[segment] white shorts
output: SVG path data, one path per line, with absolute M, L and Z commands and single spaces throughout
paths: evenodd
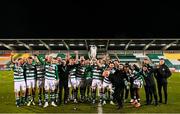
M 70 79 L 71 87 L 75 88 L 79 86 L 80 81 L 75 78 L 72 78 Z
M 56 81 L 55 83 L 56 80 L 51 80 L 45 79 L 45 83 L 44 86 L 45 90 L 50 90 L 54 91 L 55 89 L 55 85 Z
M 92 85 L 91 85 L 93 89 L 95 87 L 102 88 L 102 80 L 94 79 L 92 81 Z
M 71 82 L 69 78 L 68 81 L 68 87 L 71 88 L 72 86 L 71 87 Z
M 43 88 L 44 86 L 44 79 L 42 78 L 38 79 L 37 80 L 37 88 Z
M 35 80 L 26 80 L 27 88 L 35 88 Z
M 26 85 L 25 81 L 20 81 L 18 82 L 14 82 L 14 91 L 17 92 L 19 92 L 22 88 L 22 91 L 25 91 L 26 89 Z
M 134 80 L 133 84 L 133 88 L 142 88 L 143 84 L 143 81 L 139 80 Z
M 59 85 L 59 80 L 55 80 L 55 88 L 58 89 Z
M 80 78 L 76 78 L 77 87 L 79 87 L 82 83 L 82 79 Z
M 103 88 L 109 88 L 107 89 L 112 90 L 112 83 L 109 83 L 103 82 Z

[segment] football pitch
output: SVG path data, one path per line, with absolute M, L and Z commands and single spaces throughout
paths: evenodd
M 38 105 L 34 106 L 31 105 L 30 107 L 24 106 L 17 108 L 15 104 L 14 90 L 13 85 L 13 72 L 11 71 L 0 71 L 0 113 L 48 113 L 159 113 L 180 113 L 180 73 L 173 73 L 173 75 L 169 78 L 168 89 L 168 104 L 160 104 L 157 106 L 152 105 L 148 106 L 144 105 L 145 103 L 145 97 L 144 88 L 141 89 L 141 102 L 142 106 L 139 108 L 135 108 L 129 103 L 125 103 L 123 109 L 117 110 L 117 107 L 109 104 L 107 104 L 101 107 L 98 106 L 98 104 L 94 105 L 85 103 L 81 104 L 80 102 L 77 106 L 77 111 L 72 109 L 76 106 L 72 103 L 69 103 L 65 105 L 61 105 L 57 107 L 52 107 L 50 106 L 46 108 L 39 107 Z M 37 103 L 37 98 L 36 101 Z

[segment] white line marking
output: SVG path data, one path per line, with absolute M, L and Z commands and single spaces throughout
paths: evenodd
M 98 114 L 103 114 L 102 106 L 99 102 L 98 107 Z

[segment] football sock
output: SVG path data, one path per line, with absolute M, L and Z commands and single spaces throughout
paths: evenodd
M 18 97 L 16 97 L 16 105 L 20 105 L 20 98 Z
M 51 101 L 52 102 L 56 101 L 55 100 L 55 93 L 53 92 L 50 93 Z
M 48 96 L 49 98 L 48 93 L 48 92 L 45 92 L 45 102 L 48 102 Z

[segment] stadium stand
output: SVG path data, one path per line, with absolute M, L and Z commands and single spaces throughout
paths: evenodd
M 0 65 L 2 65 L 6 64 L 10 61 L 10 57 L 6 57 L 2 56 L 0 58 Z
M 77 39 L 79 40 L 71 39 L 32 39 L 34 40 L 26 39 L 23 40 L 21 39 L 18 40 L 22 42 L 17 42 L 17 39 L 8 40 L 4 39 L 5 40 L 0 40 L 1 43 L 7 44 L 7 46 L 1 45 L 0 46 L 1 50 L 0 51 L 0 64 L 6 65 L 8 66 L 11 64 L 10 59 L 6 59 L 6 57 L 10 56 L 9 52 L 10 54 L 13 50 L 16 54 L 12 58 L 16 59 L 20 57 L 25 58 L 29 57 L 30 53 L 34 54 L 38 53 L 39 57 L 43 57 L 43 59 L 45 58 L 45 54 L 55 53 L 55 55 L 57 55 L 63 59 L 66 57 L 66 53 L 68 49 L 71 54 L 71 57 L 75 57 L 75 55 L 73 51 L 78 50 L 80 56 L 84 56 L 85 59 L 89 58 L 88 53 L 89 47 L 92 45 L 96 45 L 98 49 L 97 58 L 99 58 L 103 57 L 104 53 L 108 52 L 110 56 L 111 59 L 116 59 L 116 56 L 113 54 L 116 53 L 121 62 L 122 63 L 126 63 L 126 62 L 138 64 L 142 64 L 142 62 L 145 58 L 149 59 L 153 63 L 154 63 L 158 64 L 159 60 L 159 58 L 163 58 L 165 59 L 165 63 L 171 68 L 175 68 L 180 70 L 180 59 L 179 42 L 177 42 L 177 39 L 162 40 L 154 39 L 142 39 L 144 40 L 138 39 L 97 39 Z M 28 44 L 26 46 L 22 45 L 24 44 Z M 33 50 L 28 50 L 31 48 Z M 170 45 L 165 45 L 165 44 L 169 44 Z
M 137 62 L 137 61 L 136 57 L 132 54 L 128 54 L 124 55 L 120 54 L 122 55 L 118 55 L 119 58 L 121 62 L 135 62 L 133 63 Z
M 167 59 L 172 60 L 180 60 L 180 53 L 164 53 L 164 55 Z
M 4 54 L 0 55 L 0 68 L 1 70 L 5 69 L 7 65 L 10 61 L 11 60 L 10 55 L 11 54 Z
M 180 54 L 178 53 L 164 53 L 164 56 L 170 61 L 172 65 L 176 70 L 180 70 Z
M 147 55 L 152 62 L 158 62 L 159 60 L 160 57 L 161 59 L 163 55 L 161 54 L 147 54 Z

